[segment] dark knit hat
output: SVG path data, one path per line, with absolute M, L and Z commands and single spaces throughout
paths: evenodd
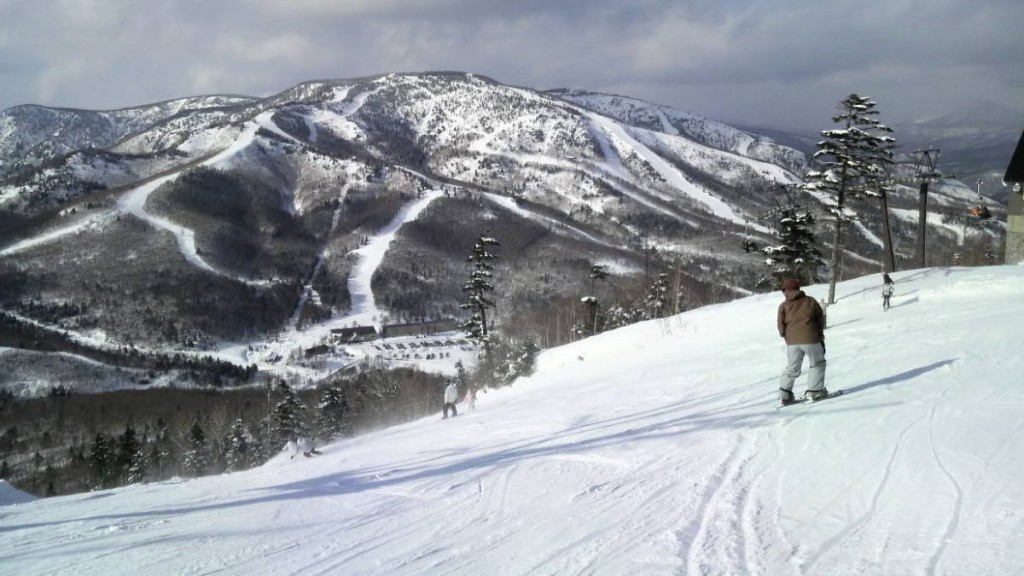
M 783 290 L 798 290 L 800 287 L 800 282 L 796 279 L 788 279 L 783 282 L 782 287 Z

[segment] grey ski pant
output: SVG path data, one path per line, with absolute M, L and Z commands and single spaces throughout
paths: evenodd
M 807 390 L 815 391 L 824 389 L 824 380 L 826 364 L 824 348 L 821 343 L 816 344 L 787 345 L 787 365 L 780 378 L 780 389 L 792 391 L 795 379 L 801 374 L 801 368 L 805 354 L 809 362 Z

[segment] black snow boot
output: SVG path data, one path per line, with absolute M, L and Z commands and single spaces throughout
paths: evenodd
M 797 403 L 791 390 L 781 389 L 780 387 L 780 404 L 784 406 L 795 403 Z

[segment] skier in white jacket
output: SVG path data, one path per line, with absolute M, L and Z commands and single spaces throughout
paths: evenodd
M 306 457 L 310 457 L 314 455 L 319 455 L 322 453 L 315 449 L 315 444 L 313 439 L 308 437 L 299 437 L 289 442 L 287 447 L 292 453 L 290 457 L 292 459 L 301 452 Z
M 456 404 L 458 392 L 456 383 L 453 381 L 449 381 L 444 393 L 444 419 L 448 419 L 448 411 L 450 407 L 453 416 L 457 416 Z

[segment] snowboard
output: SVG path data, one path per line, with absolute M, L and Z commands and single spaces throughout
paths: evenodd
M 843 389 L 832 391 L 826 396 L 813 401 L 809 400 L 798 401 L 788 404 L 777 404 L 775 408 L 779 409 L 791 406 L 802 405 L 806 405 L 820 402 L 843 395 Z

